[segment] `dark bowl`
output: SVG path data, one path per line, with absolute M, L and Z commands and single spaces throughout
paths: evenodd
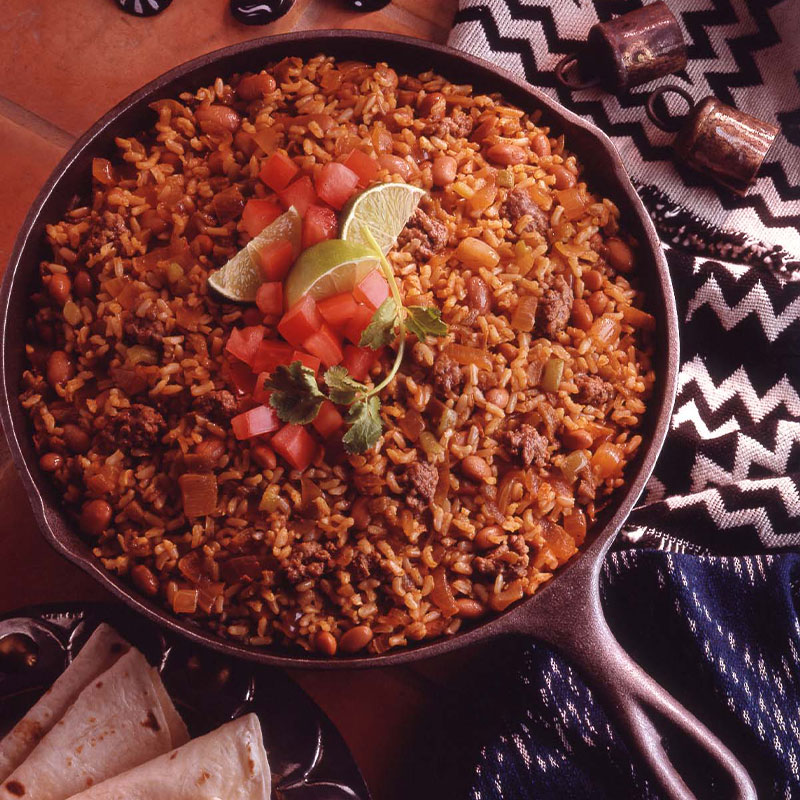
M 518 630 L 520 613 L 533 620 L 556 590 L 567 595 L 594 570 L 643 489 L 663 442 L 675 394 L 678 358 L 677 318 L 669 275 L 657 235 L 613 145 L 602 132 L 524 82 L 483 61 L 446 48 L 413 39 L 372 32 L 330 31 L 292 34 L 255 40 L 225 48 L 181 65 L 141 88 L 105 115 L 69 150 L 37 197 L 19 233 L 0 291 L 1 375 L 0 419 L 40 528 L 51 545 L 126 604 L 157 623 L 192 640 L 234 656 L 285 667 L 327 668 L 393 665 L 439 654 L 486 638 Z M 29 297 L 38 279 L 38 263 L 45 257 L 44 226 L 61 218 L 72 196 L 90 186 L 92 157 L 112 154 L 115 136 L 137 132 L 153 123 L 149 102 L 211 83 L 216 76 L 260 68 L 267 62 L 291 55 L 309 57 L 322 52 L 340 58 L 385 61 L 397 69 L 416 73 L 430 68 L 458 83 L 472 83 L 478 91 L 503 93 L 507 100 L 529 111 L 541 108 L 544 122 L 566 136 L 569 149 L 579 155 L 592 188 L 613 199 L 621 210 L 625 228 L 640 241 L 640 274 L 651 311 L 657 319 L 656 385 L 641 431 L 645 440 L 636 459 L 626 470 L 626 483 L 599 517 L 582 551 L 536 594 L 509 611 L 453 636 L 377 656 L 325 659 L 279 647 L 250 647 L 217 637 L 189 621 L 175 617 L 105 570 L 62 512 L 59 494 L 39 467 L 28 421 L 18 401 L 20 377 L 24 368 L 24 326 L 30 312 Z

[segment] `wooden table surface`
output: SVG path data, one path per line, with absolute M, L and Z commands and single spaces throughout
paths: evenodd
M 136 19 L 121 12 L 113 0 L 4 0 L 0 33 L 0 140 L 4 154 L 0 168 L 0 266 L 5 267 L 18 229 L 39 188 L 73 141 L 108 109 L 149 80 L 186 60 L 235 42 L 295 29 L 360 28 L 390 31 L 445 42 L 458 0 L 397 0 L 384 10 L 364 15 L 346 11 L 337 0 L 297 0 L 292 11 L 276 23 L 261 28 L 238 25 L 229 14 L 227 0 L 175 0 L 165 13 L 151 19 Z M 460 659 L 418 666 L 353 672 L 292 672 L 292 676 L 330 716 L 347 741 L 376 800 L 399 800 L 410 796 L 405 788 L 407 764 L 401 756 L 423 729 L 440 684 L 446 682 Z M 42 540 L 3 441 L 0 437 L 0 614 L 28 604 L 63 601 L 109 600 L 109 596 L 86 575 L 54 553 Z

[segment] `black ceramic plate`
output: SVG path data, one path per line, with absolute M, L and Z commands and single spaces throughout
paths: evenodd
M 274 800 L 370 800 L 370 796 L 354 760 L 333 724 L 299 687 L 280 671 L 233 660 L 169 635 L 121 606 L 90 604 L 67 604 L 26 608 L 0 618 L 0 735 L 4 735 L 62 672 L 100 622 L 107 622 L 140 650 L 159 669 L 167 689 L 194 738 L 242 714 L 254 711 L 260 719 L 272 774 Z

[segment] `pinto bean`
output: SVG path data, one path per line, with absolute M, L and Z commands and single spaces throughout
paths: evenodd
M 202 106 L 195 110 L 195 118 L 202 128 L 205 123 L 211 123 L 231 132 L 236 131 L 240 124 L 241 120 L 240 115 L 233 109 L 227 106 L 213 104 L 215 105 Z
M 331 657 L 334 656 L 337 650 L 337 642 L 334 636 L 329 631 L 318 631 L 314 638 L 314 646 L 316 650 L 324 655 Z
M 80 519 L 80 526 L 84 533 L 91 536 L 98 536 L 104 532 L 111 520 L 112 514 L 112 509 L 108 501 L 96 499 L 85 504 L 81 512 Z
M 457 162 L 454 157 L 443 155 L 434 159 L 432 166 L 432 177 L 434 185 L 441 187 L 449 185 L 455 180 L 457 172 Z
M 628 244 L 619 238 L 613 237 L 608 239 L 606 245 L 608 261 L 615 270 L 622 273 L 628 273 L 634 268 L 634 255 L 632 250 Z
M 522 147 L 515 145 L 504 143 L 497 143 L 488 148 L 486 155 L 489 160 L 497 164 L 504 166 L 509 166 L 524 163 L 527 159 L 525 151 Z
M 487 314 L 492 308 L 493 299 L 488 286 L 484 280 L 477 276 L 472 276 L 467 280 L 466 293 L 466 298 L 468 303 L 471 308 L 481 314 Z
M 507 406 L 510 398 L 509 393 L 505 388 L 493 388 L 486 393 L 486 400 L 502 409 Z
M 533 138 L 531 142 L 531 148 L 536 155 L 541 158 L 551 155 L 551 146 L 548 137 L 544 134 L 539 134 Z
M 39 460 L 40 468 L 47 472 L 53 472 L 60 468 L 64 460 L 60 454 L 54 452 L 50 452 L 42 455 Z
M 238 96 L 242 99 L 248 102 L 256 100 L 269 94 L 275 90 L 276 86 L 276 81 L 271 75 L 264 73 L 246 76 L 241 79 L 236 89 Z
M 67 353 L 61 350 L 55 350 L 50 355 L 47 361 L 46 373 L 48 381 L 52 387 L 63 384 L 73 376 L 74 372 L 74 366 L 70 358 Z
M 73 424 L 65 424 L 64 429 L 63 438 L 68 448 L 74 453 L 84 453 L 89 449 L 90 443 L 90 436 L 78 426 Z
M 385 169 L 392 174 L 398 174 L 406 181 L 411 175 L 411 167 L 405 160 L 398 156 L 388 153 L 381 153 L 378 157 L 378 161 L 381 167 Z
M 154 596 L 158 593 L 159 587 L 159 583 L 156 577 L 150 569 L 144 565 L 140 564 L 133 567 L 131 571 L 131 580 L 139 591 L 148 596 Z
M 588 449 L 593 444 L 593 437 L 586 429 L 578 429 L 566 431 L 561 436 L 563 444 L 570 450 L 579 450 Z
M 492 474 L 491 469 L 487 463 L 481 456 L 471 455 L 464 458 L 461 462 L 461 469 L 465 476 L 470 479 L 481 482 L 485 482 Z
M 48 292 L 53 301 L 59 306 L 63 306 L 69 298 L 71 289 L 71 282 L 68 276 L 64 274 L 59 273 L 52 275 L 47 286 Z
M 582 299 L 577 298 L 573 300 L 571 315 L 571 320 L 573 325 L 578 328 L 585 331 L 589 330 L 593 321 L 593 315 L 588 302 Z
M 367 646 L 373 637 L 373 631 L 367 625 L 361 625 L 350 629 L 343 634 L 340 640 L 339 645 L 340 649 L 347 653 L 355 653 Z
M 434 119 L 439 119 L 444 116 L 446 109 L 446 98 L 441 92 L 432 92 L 424 96 L 420 101 L 418 107 L 420 116 L 427 117 Z
M 601 316 L 608 304 L 608 299 L 604 292 L 600 291 L 595 291 L 590 296 L 587 302 L 593 314 L 596 316 Z
M 573 173 L 565 167 L 561 165 L 554 165 L 550 167 L 551 174 L 555 175 L 555 189 L 560 190 L 570 188 L 576 185 L 577 179 Z
M 93 291 L 93 286 L 92 279 L 88 272 L 84 270 L 80 270 L 75 276 L 74 281 L 74 290 L 78 297 L 83 298 L 90 296 Z

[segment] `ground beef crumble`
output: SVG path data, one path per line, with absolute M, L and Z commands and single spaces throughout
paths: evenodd
M 151 308 L 144 316 L 131 315 L 123 324 L 123 336 L 127 342 L 156 348 L 161 346 L 163 338 L 166 333 L 166 327 L 163 321 L 157 319 L 155 309 Z
M 529 216 L 530 218 L 521 233 L 536 231 L 543 234 L 549 227 L 549 219 L 547 213 L 542 211 L 525 188 L 519 187 L 509 192 L 501 207 L 501 215 L 511 222 L 512 229 L 516 230 L 516 225 L 522 217 Z
M 447 116 L 429 123 L 424 127 L 423 132 L 426 136 L 434 136 L 440 138 L 444 138 L 449 135 L 455 138 L 467 138 L 472 131 L 474 123 L 472 117 L 459 109 L 456 109 L 451 116 Z
M 433 372 L 434 385 L 441 391 L 446 392 L 453 391 L 459 388 L 463 381 L 463 375 L 460 365 L 445 354 L 438 355 L 434 363 Z
M 506 435 L 506 443 L 510 452 L 520 460 L 523 466 L 527 467 L 533 464 L 537 467 L 543 467 L 548 461 L 547 440 L 544 436 L 540 435 L 532 425 L 524 424 L 517 429 L 508 431 Z
M 411 486 L 411 490 L 406 499 L 408 505 L 420 511 L 427 508 L 429 502 L 433 499 L 438 483 L 438 471 L 434 466 L 425 462 L 416 462 L 409 465 L 406 472 L 406 476 Z
M 357 581 L 361 581 L 373 576 L 378 572 L 378 568 L 380 564 L 380 558 L 378 554 L 374 552 L 366 553 L 358 551 L 349 565 L 349 571 L 355 577 Z
M 222 423 L 227 422 L 237 412 L 237 403 L 233 394 L 226 390 L 215 390 L 200 396 L 194 402 L 193 408 L 195 412 L 215 422 Z
M 335 549 L 335 543 L 329 542 L 324 545 L 314 541 L 301 542 L 294 547 L 283 568 L 287 580 L 292 584 L 296 584 L 308 578 L 318 578 L 327 570 L 332 558 L 331 551 Z
M 495 578 L 500 575 L 507 579 L 521 578 L 527 575 L 530 561 L 528 553 L 529 549 L 522 535 L 514 534 L 508 537 L 507 543 L 502 543 L 495 548 L 486 556 L 475 556 L 472 561 L 472 566 L 479 574 Z
M 448 233 L 445 225 L 432 217 L 420 208 L 417 208 L 398 238 L 398 246 L 407 248 L 412 255 L 423 259 L 428 259 L 443 248 L 448 242 Z
M 550 338 L 554 337 L 565 328 L 570 317 L 574 298 L 572 289 L 563 277 L 558 275 L 539 301 L 536 311 L 536 328 L 539 333 Z
M 159 441 L 166 431 L 167 427 L 166 421 L 160 413 L 150 406 L 142 404 L 133 404 L 128 408 L 120 410 L 99 433 L 98 438 L 99 443 L 103 449 L 112 451 L 118 449 L 125 451 L 132 449 L 139 449 L 143 450 L 151 448 Z
M 77 253 L 78 261 L 82 262 L 89 256 L 94 255 L 105 245 L 111 243 L 119 254 L 121 237 L 129 232 L 123 216 L 119 213 L 106 210 L 101 214 L 93 215 L 91 221 L 87 238 L 78 249 Z
M 578 388 L 577 397 L 579 402 L 597 407 L 602 405 L 611 400 L 614 396 L 614 390 L 612 386 L 598 376 L 585 374 L 580 374 L 575 376 L 574 380 Z

